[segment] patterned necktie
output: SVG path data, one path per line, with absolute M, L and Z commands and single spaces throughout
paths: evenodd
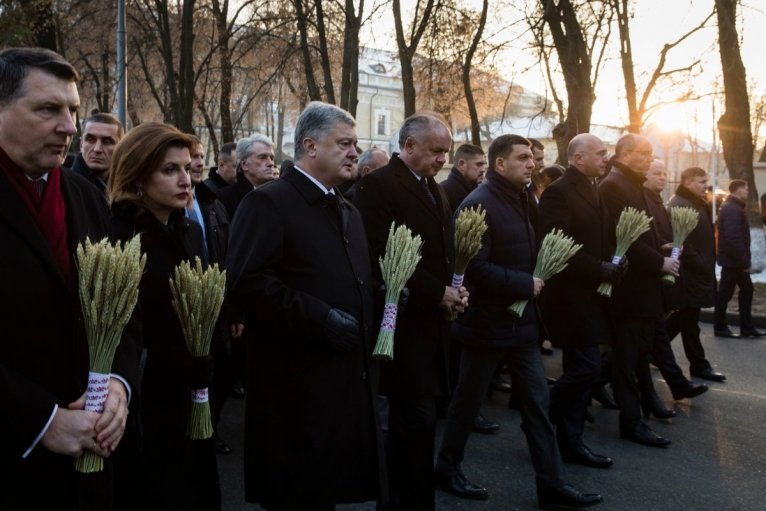
M 424 177 L 420 179 L 420 181 L 421 185 L 424 189 L 426 196 L 430 201 L 433 205 L 436 205 L 436 200 L 430 189 L 429 185 L 428 184 L 427 178 Z
M 42 197 L 47 183 L 45 179 L 40 178 L 32 181 L 32 184 L 40 197 Z

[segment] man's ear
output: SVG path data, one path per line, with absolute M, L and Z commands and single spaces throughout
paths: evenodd
M 310 156 L 310 157 L 314 157 L 316 153 L 316 142 L 312 139 L 306 136 L 302 142 L 304 153 Z

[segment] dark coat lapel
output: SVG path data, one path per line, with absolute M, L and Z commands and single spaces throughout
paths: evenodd
M 395 173 L 398 183 L 408 192 L 415 196 L 420 203 L 424 206 L 427 211 L 441 221 L 439 213 L 441 207 L 440 203 L 441 199 L 440 194 L 431 190 L 437 202 L 436 206 L 430 202 L 429 198 L 425 195 L 420 183 L 409 168 L 397 157 L 390 160 L 395 163 Z
M 4 173 L 0 172 L 0 216 L 21 239 L 31 247 L 33 253 L 38 256 L 45 267 L 55 278 L 59 282 L 66 287 L 65 283 L 53 257 L 49 246 L 29 212 L 9 183 Z M 64 180 L 62 171 L 62 185 Z M 72 239 L 71 232 L 69 238 Z

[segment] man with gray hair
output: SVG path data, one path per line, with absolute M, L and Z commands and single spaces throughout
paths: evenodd
M 381 365 L 381 394 L 386 395 L 389 403 L 388 464 L 393 491 L 401 509 L 424 511 L 433 510 L 435 506 L 433 461 L 436 426 L 436 399 L 449 393 L 447 373 L 448 357 L 447 343 L 451 324 L 446 318 L 448 312 L 462 313 L 467 305 L 468 293 L 464 287 L 456 288 L 451 287 L 454 259 L 452 214 L 446 196 L 433 179 L 446 162 L 452 139 L 449 129 L 442 121 L 431 115 L 417 114 L 406 119 L 399 132 L 400 153 L 395 153 L 388 164 L 363 178 L 356 193 L 355 202 L 363 217 L 375 261 L 383 254 L 392 222 L 405 225 L 424 240 L 422 257 L 407 285 L 411 293 L 407 307 L 398 314 L 394 343 L 394 360 Z
M 298 118 L 295 134 L 295 164 L 287 167 L 282 177 L 269 186 L 259 187 L 244 198 L 231 226 L 227 287 L 232 304 L 244 312 L 246 323 L 257 325 L 257 334 L 247 345 L 248 380 L 245 422 L 245 498 L 270 510 L 332 510 L 336 504 L 383 499 L 385 473 L 376 410 L 377 365 L 370 359 L 377 329 L 375 323 L 373 271 L 364 227 L 359 212 L 342 198 L 336 186 L 350 179 L 357 158 L 355 122 L 348 112 L 329 104 L 313 101 Z
M 357 171 L 354 177 L 355 180 L 351 186 L 345 191 L 344 195 L 349 201 L 353 202 L 357 187 L 358 182 L 364 177 L 371 172 L 386 165 L 389 161 L 390 157 L 386 151 L 377 147 L 373 147 L 362 152 L 357 163 Z
M 270 138 L 260 134 L 255 134 L 237 141 L 236 156 L 238 163 L 238 170 L 236 182 L 220 190 L 218 194 L 219 198 L 226 208 L 230 218 L 233 219 L 235 211 L 243 197 L 252 190 L 277 178 L 279 173 L 274 161 L 274 145 Z

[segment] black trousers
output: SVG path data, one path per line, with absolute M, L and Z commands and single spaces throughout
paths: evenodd
M 678 365 L 671 346 L 671 339 L 668 333 L 665 317 L 658 317 L 655 323 L 654 340 L 652 348 L 652 359 L 662 375 L 671 391 L 674 397 L 680 395 L 685 388 L 689 385 L 689 381 L 684 375 L 682 370 Z M 687 351 L 687 358 L 691 359 Z
M 562 362 L 563 374 L 559 377 L 550 392 L 550 412 L 551 422 L 555 425 L 559 445 L 562 450 L 584 444 L 582 438 L 587 406 L 589 405 L 591 388 L 600 376 L 602 361 L 599 344 L 581 346 L 566 344 L 563 347 Z
M 687 307 L 671 313 L 666 319 L 667 338 L 671 341 L 680 333 L 682 338 L 683 345 L 686 356 L 690 364 L 690 371 L 692 374 L 701 372 L 712 367 L 705 356 L 705 352 L 700 339 L 700 329 L 699 324 L 700 308 L 695 308 Z
M 715 330 L 724 330 L 727 328 L 726 313 L 727 306 L 733 295 L 735 287 L 739 287 L 738 299 L 740 326 L 740 331 L 746 331 L 754 329 L 751 313 L 753 294 L 753 286 L 749 272 L 744 269 L 723 267 L 722 269 L 715 306 Z
M 641 415 L 639 391 L 636 375 L 636 371 L 641 356 L 647 357 L 651 350 L 654 338 L 655 318 L 620 317 L 615 320 L 615 343 L 613 351 L 612 378 L 612 385 L 615 399 L 620 409 L 620 429 L 626 431 L 632 431 L 641 421 Z
M 528 447 L 536 474 L 537 488 L 558 488 L 563 485 L 563 470 L 561 458 L 557 445 L 553 427 L 548 418 L 549 395 L 538 342 L 533 342 L 520 347 L 500 348 L 470 347 L 464 346 L 461 361 L 459 382 L 449 408 L 441 447 L 435 469 L 446 474 L 459 471 L 474 418 L 478 412 L 488 385 L 498 363 L 505 357 L 509 364 L 513 387 L 519 399 L 522 418 L 522 429 L 526 436 Z
M 435 507 L 433 464 L 435 447 L 436 415 L 436 403 L 434 398 L 409 399 L 402 396 L 388 396 L 389 414 L 388 418 L 387 459 L 389 473 L 391 504 L 384 509 L 410 511 L 433 511 Z

